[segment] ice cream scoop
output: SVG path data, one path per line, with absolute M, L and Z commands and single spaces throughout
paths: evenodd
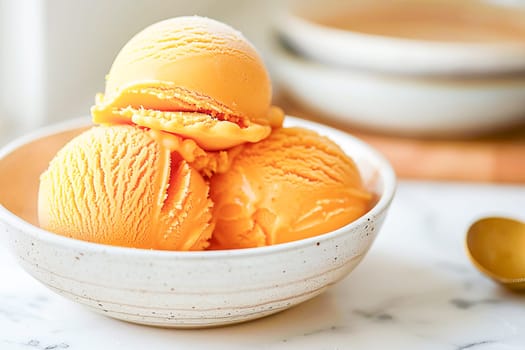
M 357 166 L 334 142 L 311 131 L 299 128 L 282 128 L 283 112 L 270 105 L 271 86 L 266 68 L 254 48 L 241 34 L 225 24 L 197 16 L 175 18 L 154 24 L 133 37 L 118 54 L 107 77 L 105 95 L 100 94 L 92 111 L 93 121 L 102 125 L 91 129 L 72 140 L 57 154 L 41 177 L 38 202 L 39 222 L 44 229 L 69 237 L 105 244 L 148 249 L 179 250 L 229 249 L 271 245 L 310 237 L 340 228 L 362 215 L 370 208 L 371 196 L 363 187 Z
M 177 137 L 160 132 L 154 132 L 131 126 L 94 127 L 74 138 L 60 150 L 51 162 L 48 169 L 41 175 L 38 202 L 39 223 L 45 229 L 69 237 L 97 243 L 139 248 L 169 250 L 201 250 L 207 247 L 213 228 L 211 217 L 211 202 L 208 195 L 209 186 L 199 172 L 174 149 L 180 148 L 184 141 L 177 142 Z
M 499 217 L 490 217 L 478 220 L 469 227 L 466 238 L 466 246 L 468 255 L 476 268 L 497 282 L 510 289 L 517 290 L 525 290 L 525 224 L 517 220 Z
M 101 124 L 129 123 L 177 134 L 193 139 L 205 150 L 215 150 L 224 149 L 247 142 L 257 142 L 268 136 L 272 128 L 282 126 L 283 112 L 276 107 L 271 106 L 271 86 L 269 77 L 263 62 L 253 46 L 237 31 L 225 24 L 211 19 L 195 16 L 174 18 L 151 25 L 132 38 L 122 49 L 114 61 L 106 80 L 105 94 L 99 94 L 92 112 L 94 122 Z
M 210 183 L 211 198 L 214 203 L 213 214 L 216 224 L 211 243 L 210 249 L 225 249 L 255 247 L 287 242 L 314 236 L 342 227 L 362 215 L 370 208 L 372 196 L 363 187 L 359 172 L 355 164 L 334 142 L 312 131 L 300 128 L 283 128 L 275 130 L 268 138 L 255 144 L 246 144 L 235 158 L 228 172 L 212 176 Z

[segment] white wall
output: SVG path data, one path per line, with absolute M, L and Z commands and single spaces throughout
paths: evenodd
M 4 47 L 4 41 L 3 37 L 4 33 L 4 22 L 2 14 L 4 13 L 4 4 L 5 0 L 0 0 L 0 146 L 2 138 L 6 131 L 7 125 L 7 119 L 5 115 L 4 104 L 4 94 L 3 92 L 5 88 L 4 79 L 4 63 L 3 65 L 4 58 L 3 58 L 5 50 Z
M 43 2 L 28 0 L 20 0 L 16 1 L 2 0 L 0 24 L 2 28 L 2 39 L 1 54 L 2 58 L 1 73 L 1 95 L 3 119 L 7 124 L 14 125 L 25 130 L 44 121 L 44 97 L 42 92 L 45 87 L 43 70 L 44 66 L 44 47 L 42 8 Z
M 89 108 L 93 104 L 95 93 L 103 91 L 104 79 L 116 54 L 131 36 L 148 25 L 159 20 L 175 16 L 196 14 L 212 17 L 226 22 L 240 30 L 264 52 L 269 33 L 268 28 L 274 15 L 274 6 L 280 1 L 206 0 L 185 1 L 181 0 L 89 0 L 0 0 L 0 25 L 4 31 L 0 45 L 0 102 L 0 114 L 6 116 L 23 132 L 43 124 L 89 114 Z

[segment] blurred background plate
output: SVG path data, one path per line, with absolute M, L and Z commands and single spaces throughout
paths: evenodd
M 434 136 L 449 137 L 472 136 L 516 125 L 523 121 L 525 116 L 525 74 L 498 76 L 474 77 L 418 77 L 387 74 L 369 70 L 349 69 L 327 65 L 309 60 L 296 54 L 280 40 L 276 40 L 271 65 L 278 83 L 283 90 L 297 101 L 316 112 L 323 113 L 328 122 L 334 121 L 340 124 L 399 135 Z
M 434 75 L 480 75 L 525 71 L 525 8 L 502 6 L 503 2 L 474 0 L 457 1 L 453 0 L 354 0 L 342 2 L 337 0 L 308 0 L 294 3 L 277 23 L 278 30 L 296 50 L 305 56 L 325 64 L 395 73 Z

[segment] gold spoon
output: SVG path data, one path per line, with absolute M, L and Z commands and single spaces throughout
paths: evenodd
M 515 290 L 521 290 L 525 291 L 525 223 L 512 219 L 497 217 L 490 217 L 481 219 L 473 223 L 468 230 L 466 238 L 466 246 L 469 257 L 477 269 L 497 282 L 510 289 Z

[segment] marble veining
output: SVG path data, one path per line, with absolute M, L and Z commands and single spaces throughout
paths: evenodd
M 92 312 L 55 294 L 27 275 L 0 245 L 0 350 L 105 349 L 215 349 L 370 349 L 525 350 L 525 296 L 508 292 L 478 273 L 465 256 L 463 240 L 467 227 L 480 216 L 503 214 L 525 220 L 525 186 L 470 185 L 461 183 L 401 182 L 391 210 L 382 230 L 364 261 L 351 275 L 312 300 L 273 316 L 234 326 L 201 330 L 171 330 L 140 326 L 117 321 Z
M 46 350 L 61 349 L 65 349 L 69 348 L 69 345 L 65 343 L 51 344 L 47 345 L 45 344 L 41 344 L 40 340 L 32 339 L 25 343 L 21 343 L 17 345 L 26 346 L 29 348 Z

